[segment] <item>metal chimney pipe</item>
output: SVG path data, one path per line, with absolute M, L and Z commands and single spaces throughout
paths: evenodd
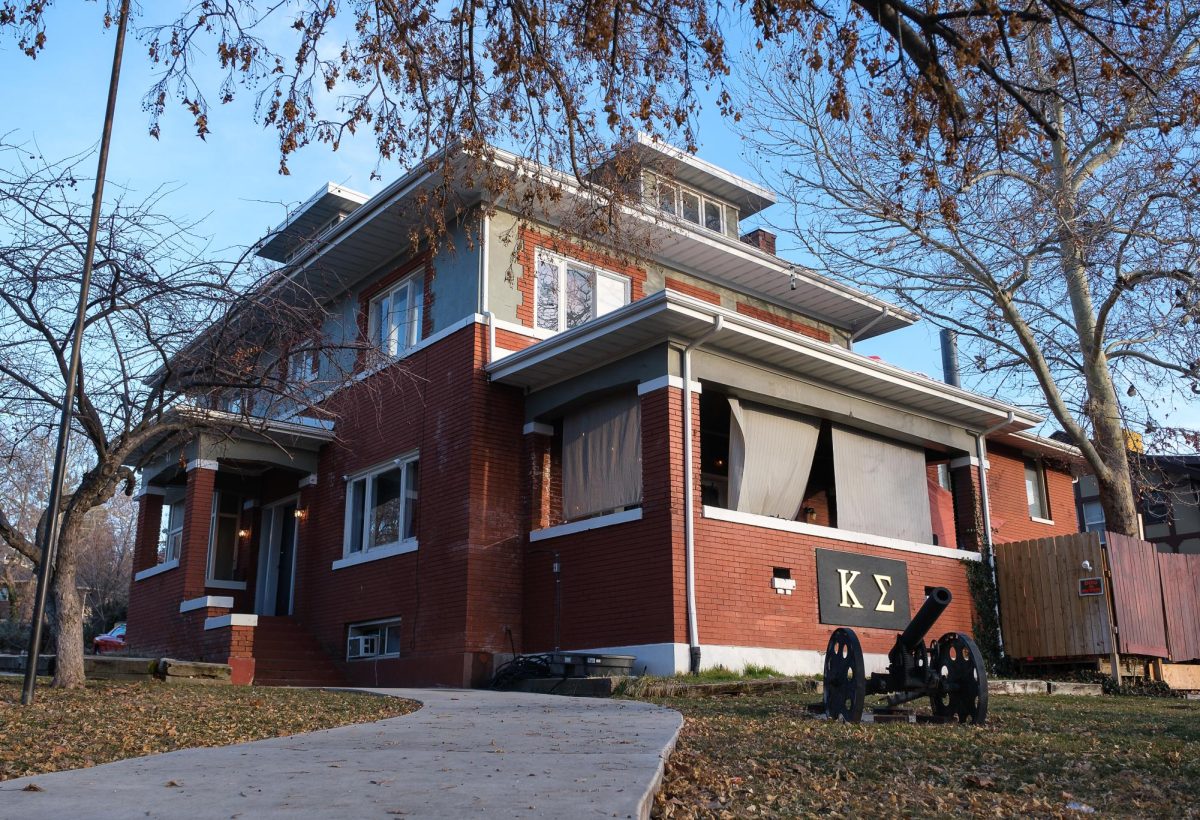
M 940 336 L 943 375 L 945 383 L 955 387 L 961 387 L 958 357 L 957 332 L 949 329 L 941 329 Z

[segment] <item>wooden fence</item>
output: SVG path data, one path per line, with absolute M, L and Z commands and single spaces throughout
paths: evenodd
M 1162 587 L 1168 644 L 1171 661 L 1178 662 L 1200 660 L 1200 554 L 1172 554 L 1160 553 L 1158 557 Z
M 1085 658 L 1110 655 L 1114 633 L 1119 653 L 1183 661 L 1200 659 L 1200 556 L 1159 553 L 1153 544 L 1107 532 L 1103 548 L 1097 533 L 1077 534 L 995 545 L 995 555 L 1003 637 L 1007 654 L 1018 659 Z M 1096 590 L 1098 578 L 1100 594 L 1088 595 Z
M 1094 532 L 996 545 L 994 551 L 1000 600 L 1002 634 L 1007 655 L 1023 659 L 1107 656 L 1111 648 L 1106 596 L 1079 596 L 1079 578 L 1102 576 L 1103 557 L 1098 537 Z M 1083 568 L 1085 560 L 1091 569 Z

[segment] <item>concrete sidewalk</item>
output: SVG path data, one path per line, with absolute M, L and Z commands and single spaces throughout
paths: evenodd
M 142 817 L 201 818 L 319 817 L 323 818 L 418 817 L 646 817 L 683 718 L 676 711 L 636 702 L 455 689 L 370 690 L 421 701 L 424 707 L 412 714 L 382 721 L 226 747 L 193 749 L 121 761 L 90 768 L 0 782 L 0 818 L 127 818 Z M 24 791 L 32 783 L 42 791 Z

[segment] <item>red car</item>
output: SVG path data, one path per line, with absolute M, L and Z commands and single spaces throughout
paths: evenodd
M 125 636 L 126 632 L 126 623 L 119 623 L 108 632 L 97 636 L 93 639 L 93 652 L 98 655 L 107 652 L 114 652 L 124 650 L 126 646 Z

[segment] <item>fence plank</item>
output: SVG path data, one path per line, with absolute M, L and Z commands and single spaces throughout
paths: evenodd
M 1166 622 L 1167 641 L 1171 660 L 1177 662 L 1200 660 L 1200 554 L 1183 554 L 1157 553 Z
M 1106 539 L 1113 580 L 1113 600 L 1116 617 L 1119 650 L 1122 654 L 1167 657 L 1166 628 L 1163 613 L 1163 593 L 1159 575 L 1159 564 L 1155 545 L 1130 537 L 1107 532 Z
M 1100 574 L 1101 555 L 1097 537 L 1093 533 L 1080 534 L 995 545 L 995 550 L 1003 635 L 1007 654 L 1017 658 L 1050 658 L 1091 657 L 1109 654 L 1109 645 L 1104 598 L 1078 596 L 1078 578 Z M 1082 569 L 1083 560 L 1090 561 L 1093 569 L 1090 573 Z

